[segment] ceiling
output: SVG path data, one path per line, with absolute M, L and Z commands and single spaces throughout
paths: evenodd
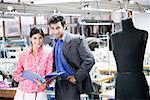
M 129 10 L 144 12 L 145 9 L 150 9 L 150 0 L 74 0 L 74 2 L 70 0 L 65 0 L 65 2 L 61 0 L 19 0 L 22 2 L 17 3 L 1 2 L 0 5 L 0 13 L 4 13 L 7 12 L 11 13 L 13 12 L 8 11 L 7 7 L 10 6 L 12 6 L 15 11 L 13 14 L 17 15 L 16 10 L 17 11 L 19 16 L 19 14 L 26 15 L 38 15 L 40 14 L 45 15 L 49 15 L 53 13 L 57 13 L 59 12 L 65 14 L 80 14 L 83 16 L 89 15 L 93 16 L 97 16 L 101 14 L 105 14 L 104 15 L 109 13 L 111 12 L 107 12 L 96 10 L 91 10 L 93 11 L 87 10 L 82 10 L 83 7 L 88 6 L 91 8 L 98 9 L 108 9 L 113 11 L 121 9 L 131 9 Z M 52 2 L 42 3 L 38 2 L 41 1 L 50 1 Z M 62 1 L 56 3 L 55 1 Z M 133 1 L 135 2 L 130 2 Z M 9 0 L 7 0 L 8 2 Z M 13 1 L 11 0 L 9 1 Z M 27 14 L 24 14 L 25 13 Z

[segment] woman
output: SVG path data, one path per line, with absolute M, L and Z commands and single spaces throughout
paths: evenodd
M 31 48 L 20 55 L 19 60 L 17 64 L 17 68 L 13 76 L 15 81 L 19 82 L 18 88 L 16 94 L 14 98 L 14 100 L 47 100 L 47 96 L 45 92 L 46 87 L 46 83 L 42 82 L 38 80 L 35 80 L 34 82 L 23 77 L 21 76 L 27 71 L 29 71 L 37 74 L 43 77 L 47 74 L 52 72 L 52 65 L 53 61 L 52 52 L 50 52 L 50 50 L 44 47 L 43 44 L 44 34 L 42 29 L 34 27 L 33 29 L 32 27 L 30 34 L 30 38 L 32 45 L 32 47 Z

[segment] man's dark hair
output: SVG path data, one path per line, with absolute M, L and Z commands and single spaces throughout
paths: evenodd
M 55 24 L 59 22 L 61 22 L 61 23 L 64 28 L 65 22 L 65 20 L 63 16 L 58 15 L 54 15 L 50 17 L 48 21 L 49 26 L 51 24 Z

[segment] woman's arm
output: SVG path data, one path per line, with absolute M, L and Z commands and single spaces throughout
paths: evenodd
M 22 61 L 22 56 L 20 56 L 16 66 L 16 70 L 14 71 L 13 76 L 14 80 L 17 82 L 24 80 L 25 80 L 22 76 L 21 78 L 22 73 L 24 70 L 23 64 Z
M 49 52 L 47 59 L 46 58 L 47 61 L 46 74 L 48 74 L 52 72 L 53 70 L 53 56 L 52 51 L 50 54 Z
M 46 74 L 52 73 L 53 69 L 53 56 L 52 52 L 50 53 L 49 54 L 47 59 L 47 63 Z M 46 87 L 48 87 L 48 85 L 53 81 L 51 80 L 46 80 Z

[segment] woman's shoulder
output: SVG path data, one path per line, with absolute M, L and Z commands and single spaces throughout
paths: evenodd
M 51 54 L 53 50 L 53 48 L 49 46 L 44 45 L 43 48 L 43 52 L 47 54 Z
M 29 48 L 25 48 L 27 49 L 21 53 L 23 54 L 27 54 L 31 52 L 32 51 L 32 47 L 28 47 Z
M 42 56 L 43 54 L 42 58 L 45 59 L 49 59 L 50 60 L 53 56 L 53 54 L 52 47 L 47 46 L 43 46 Z
M 27 48 L 26 50 L 22 51 L 19 55 L 20 58 L 24 58 L 28 55 L 31 50 L 31 48 Z

